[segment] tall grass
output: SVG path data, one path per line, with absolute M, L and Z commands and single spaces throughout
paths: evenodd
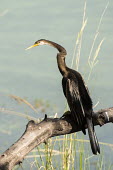
M 30 155 L 26 156 L 26 159 L 33 158 L 35 159 L 34 163 L 36 167 L 37 165 L 37 169 L 45 169 L 43 170 L 54 169 L 73 170 L 77 169 L 78 170 L 89 170 L 93 169 L 98 170 L 110 169 L 113 165 L 109 163 L 108 165 L 105 164 L 104 153 L 103 151 L 101 154 L 102 155 L 96 156 L 92 155 L 90 150 L 89 141 L 87 140 L 78 139 L 78 137 L 76 134 L 72 134 L 70 139 L 70 135 L 67 136 L 67 135 L 61 138 L 57 137 L 52 139 L 49 139 L 47 145 L 43 144 L 38 147 L 32 151 Z M 101 147 L 102 149 L 102 146 L 100 142 Z M 113 148 L 113 143 L 112 146 Z M 88 148 L 87 150 L 85 149 Z M 89 145 L 89 149 L 88 147 Z

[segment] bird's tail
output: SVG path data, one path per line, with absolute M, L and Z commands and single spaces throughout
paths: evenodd
M 88 132 L 90 141 L 91 147 L 93 154 L 97 155 L 97 153 L 100 153 L 100 149 L 97 137 L 95 132 L 94 127 L 92 120 L 92 118 L 86 118 L 88 128 Z

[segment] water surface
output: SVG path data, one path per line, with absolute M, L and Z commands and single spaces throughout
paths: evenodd
M 32 103 L 36 98 L 40 99 L 48 100 L 51 104 L 55 106 L 58 116 L 61 116 L 65 107 L 65 99 L 62 92 L 61 81 L 61 76 L 57 67 L 56 58 L 57 50 L 48 46 L 38 47 L 25 52 L 25 48 L 33 44 L 37 40 L 41 38 L 49 39 L 58 43 L 65 47 L 67 50 L 68 54 L 66 59 L 67 65 L 71 66 L 72 57 L 75 43 L 78 32 L 81 29 L 84 5 L 84 0 L 79 2 L 74 0 L 67 2 L 63 0 L 61 1 L 54 1 L 50 0 L 44 1 L 31 1 L 29 0 L 25 1 L 5 0 L 1 2 L 0 15 L 0 90 L 0 95 L 1 107 L 25 113 L 28 112 L 31 116 L 42 117 L 45 115 L 37 115 L 25 105 L 16 105 L 18 104 L 6 95 L 13 94 L 22 98 L 26 97 L 28 101 Z M 113 81 L 112 77 L 113 69 L 113 49 L 112 45 L 113 35 L 113 2 L 109 0 L 109 4 L 102 21 L 100 28 L 98 37 L 92 55 L 93 56 L 100 41 L 105 38 L 99 54 L 99 63 L 95 66 L 88 85 L 94 104 L 96 104 L 99 100 L 99 104 L 96 109 L 106 108 L 113 106 Z M 79 71 L 84 75 L 84 79 L 87 81 L 89 69 L 87 61 L 91 47 L 98 24 L 103 11 L 108 1 L 104 0 L 96 0 L 93 2 L 87 1 L 86 17 L 88 21 L 83 36 Z M 0 114 L 1 118 L 0 133 L 0 146 L 1 152 L 11 145 L 14 141 L 18 139 L 22 133 L 28 120 L 20 117 L 9 114 L 1 113 Z M 99 140 L 103 142 L 112 143 L 113 139 L 113 134 L 111 130 L 112 126 L 111 124 L 103 126 L 102 128 L 97 127 L 96 129 Z M 113 153 L 108 147 L 105 147 L 106 158 L 111 159 L 110 157 Z

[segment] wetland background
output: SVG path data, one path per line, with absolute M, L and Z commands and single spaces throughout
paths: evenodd
M 0 151 L 1 153 L 18 139 L 25 129 L 28 119 L 11 113 L 10 111 L 22 113 L 38 118 L 43 118 L 45 113 L 54 116 L 56 112 L 60 118 L 66 107 L 66 101 L 63 94 L 61 84 L 61 76 L 57 67 L 56 56 L 57 52 L 56 49 L 46 46 L 38 47 L 25 52 L 25 49 L 31 45 L 37 40 L 42 38 L 54 41 L 60 44 L 66 48 L 67 52 L 66 62 L 68 66 L 71 66 L 75 46 L 77 37 L 82 25 L 84 6 L 85 1 L 72 0 L 71 2 L 46 0 L 48 1 L 31 1 L 29 0 L 25 1 L 5 0 L 1 2 L 0 13 L 0 89 L 0 145 Z M 85 14 L 87 19 L 87 23 L 83 33 L 80 57 L 79 71 L 83 76 L 89 88 L 90 93 L 92 97 L 94 105 L 99 102 L 95 109 L 96 110 L 113 106 L 113 80 L 112 76 L 113 70 L 113 49 L 112 45 L 113 37 L 113 2 L 104 0 L 96 0 L 92 2 L 88 1 Z M 98 57 L 99 62 L 95 66 L 92 71 L 89 81 L 88 82 L 88 77 L 90 70 L 88 63 L 88 58 L 100 19 L 104 10 L 108 6 L 105 12 L 100 26 L 98 38 L 97 37 L 91 57 L 93 57 L 98 46 L 102 39 L 104 39 L 104 41 L 99 52 Z M 92 163 L 90 167 L 95 169 L 95 165 L 96 159 L 101 159 L 102 156 L 105 167 L 111 165 L 113 169 L 113 145 L 112 147 L 101 145 L 102 154 L 96 157 L 92 157 L 90 160 Z M 112 124 L 109 124 L 102 127 L 96 127 L 96 132 L 100 142 L 113 144 L 113 139 Z M 25 104 L 19 104 L 9 96 L 10 94 L 23 98 L 30 102 L 34 106 L 38 103 L 37 114 Z M 26 168 L 35 158 L 29 159 L 29 158 L 24 161 L 23 168 Z M 87 136 L 83 137 L 82 133 L 78 133 L 76 137 L 83 139 L 88 139 Z M 89 155 L 92 155 L 87 144 L 85 150 L 89 150 Z M 59 161 L 60 157 L 58 155 L 54 158 Z M 75 59 L 73 65 L 74 70 L 76 68 Z M 35 169 L 34 165 L 33 169 Z

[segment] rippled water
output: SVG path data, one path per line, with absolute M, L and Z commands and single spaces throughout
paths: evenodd
M 83 14 L 84 1 L 79 2 L 74 0 L 67 2 L 63 0 L 61 1 L 54 1 L 50 0 L 44 1 L 29 1 L 31 0 L 23 1 L 17 1 L 13 0 L 9 1 L 4 0 L 1 4 L 0 13 L 0 87 L 0 95 L 1 107 L 14 110 L 25 113 L 26 112 L 35 117 L 35 114 L 27 106 L 19 105 L 8 97 L 9 93 L 23 98 L 26 97 L 28 101 L 32 103 L 36 98 L 47 100 L 53 105 L 55 105 L 55 111 L 57 111 L 59 116 L 63 113 L 65 106 L 65 99 L 62 92 L 61 81 L 61 76 L 57 67 L 56 58 L 57 50 L 48 46 L 38 47 L 25 52 L 25 48 L 33 44 L 37 40 L 41 38 L 49 39 L 58 43 L 65 47 L 67 49 L 68 55 L 66 59 L 67 65 L 71 66 L 72 57 L 77 34 L 81 27 Z M 104 15 L 100 26 L 99 35 L 95 44 L 92 56 L 93 56 L 100 41 L 104 38 L 104 41 L 99 54 L 99 62 L 95 67 L 91 76 L 88 86 L 95 105 L 99 100 L 99 104 L 96 109 L 106 108 L 113 106 L 113 80 L 112 76 L 113 72 L 113 49 L 112 45 L 113 37 L 113 2 L 109 1 L 108 7 Z M 87 2 L 86 16 L 87 20 L 87 24 L 83 36 L 79 71 L 84 75 L 84 79 L 87 81 L 89 69 L 87 61 L 95 33 L 102 13 L 106 6 L 108 1 L 104 0 L 96 0 L 93 2 Z M 1 151 L 5 150 L 9 146 L 20 136 L 25 128 L 27 120 L 23 118 L 9 114 L 9 115 L 2 112 L 0 114 L 1 118 L 0 135 L 0 146 Z M 113 142 L 113 133 L 111 129 L 113 125 L 108 124 L 101 128 L 97 127 L 96 130 L 99 141 L 111 143 Z M 113 155 L 111 150 L 105 148 L 106 156 L 110 158 L 111 154 Z M 45 115 L 36 115 L 38 117 L 42 117 Z

